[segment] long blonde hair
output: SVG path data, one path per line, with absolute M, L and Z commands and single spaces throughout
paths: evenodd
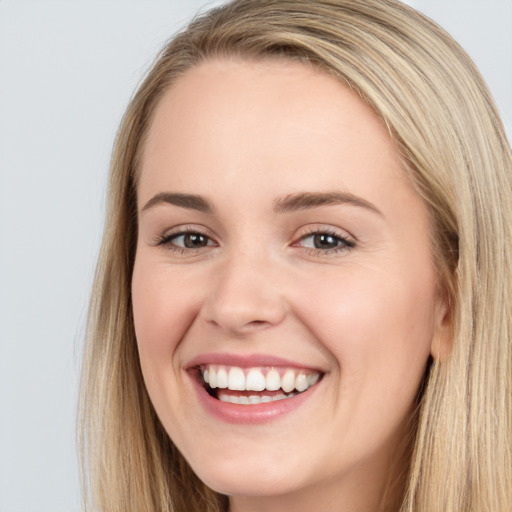
M 512 510 L 512 305 L 512 158 L 508 141 L 490 94 L 470 59 L 452 38 L 429 19 L 395 0 L 236 0 L 197 18 L 165 47 L 129 105 L 116 139 L 111 168 L 106 224 L 90 308 L 82 381 L 80 439 L 84 457 L 84 492 L 94 509 L 104 512 L 211 512 L 225 510 L 228 500 L 209 489 L 194 475 L 160 425 L 145 389 L 139 365 L 131 311 L 130 288 L 137 234 L 136 187 L 139 160 L 147 129 L 158 101 L 180 75 L 205 60 L 219 56 L 239 56 L 243 58 L 287 58 L 314 64 L 352 87 L 386 124 L 403 157 L 407 173 L 430 209 L 433 226 L 432 250 L 452 314 L 453 336 L 450 356 L 435 358 L 421 396 L 401 512 L 502 512 Z

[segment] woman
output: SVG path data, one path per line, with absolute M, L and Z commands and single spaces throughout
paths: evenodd
M 509 274 L 512 207 L 511 152 L 491 97 L 469 58 L 445 32 L 415 11 L 393 0 L 285 1 L 236 0 L 199 18 L 166 46 L 128 108 L 114 149 L 106 226 L 91 307 L 82 396 L 83 442 L 88 454 L 88 483 L 93 504 L 100 510 L 196 511 L 303 510 L 340 511 L 503 511 L 511 509 L 510 303 L 512 284 Z

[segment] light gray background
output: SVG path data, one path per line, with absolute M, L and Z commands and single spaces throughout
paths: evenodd
M 106 175 L 112 142 L 122 112 L 137 83 L 164 41 L 201 7 L 204 0 L 60 0 L 0 0 L 0 512 L 72 512 L 80 509 L 74 429 L 79 363 L 88 296 L 101 233 Z M 410 0 L 410 4 L 425 12 L 450 31 L 466 48 L 482 70 L 496 98 L 510 132 L 512 128 L 512 0 Z

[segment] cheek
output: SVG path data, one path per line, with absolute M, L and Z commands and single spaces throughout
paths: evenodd
M 177 355 L 181 342 L 197 314 L 197 299 L 191 289 L 189 279 L 186 283 L 179 272 L 170 272 L 169 266 L 152 258 L 145 258 L 143 254 L 136 258 L 132 280 L 132 297 L 134 324 L 141 368 L 146 388 L 156 412 L 172 438 L 181 439 L 176 429 L 176 411 L 180 411 L 179 415 L 185 419 L 187 409 L 178 390 L 182 384 L 183 374 L 180 365 L 180 359 Z
M 361 393 L 370 392 L 381 398 L 394 393 L 405 394 L 409 397 L 414 396 L 428 357 L 434 329 L 434 280 L 430 273 L 424 273 L 419 280 L 413 274 L 382 272 L 375 268 L 361 267 L 344 273 L 342 278 L 331 277 L 326 286 L 318 286 L 318 280 L 303 289 L 303 321 L 334 356 L 343 381 L 354 392 L 356 387 Z
M 135 330 L 141 361 L 143 366 L 149 361 L 153 364 L 160 365 L 171 362 L 173 354 L 194 318 L 196 310 L 194 297 L 185 292 L 191 288 L 185 283 L 181 283 L 175 272 L 171 275 L 167 267 L 158 262 L 148 261 L 143 256 L 136 259 L 132 281 L 132 299 Z

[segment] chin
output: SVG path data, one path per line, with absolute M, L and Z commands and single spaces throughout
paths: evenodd
M 247 458 L 245 462 L 235 461 L 227 461 L 222 464 L 203 464 L 198 468 L 193 467 L 194 472 L 206 485 L 216 492 L 230 496 L 273 496 L 286 494 L 301 486 L 297 476 L 297 471 L 291 468 L 275 467 L 262 467 L 253 461 L 249 464 Z

